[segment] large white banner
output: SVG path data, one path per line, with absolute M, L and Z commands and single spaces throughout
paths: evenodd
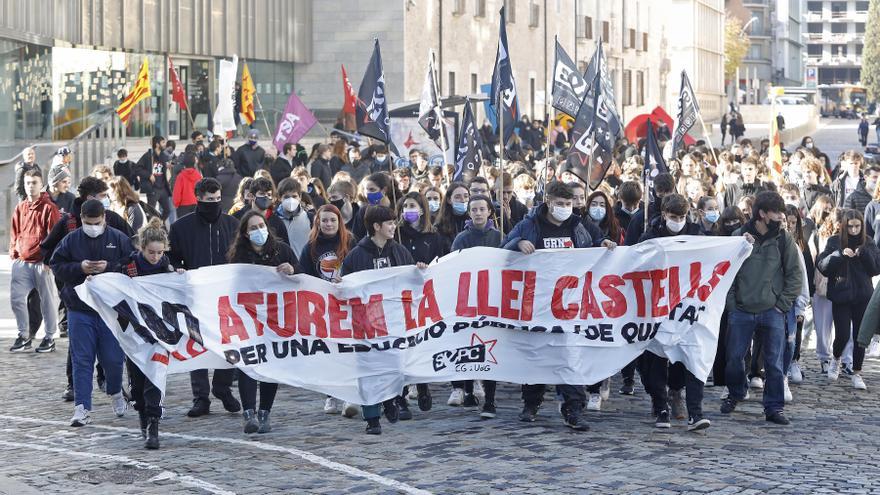
M 238 61 L 237 55 L 233 55 L 232 60 L 220 60 L 219 66 L 218 85 L 218 103 L 214 115 L 214 127 L 213 132 L 235 131 L 236 127 L 234 117 L 234 102 L 235 84 L 237 71 Z
M 719 322 L 729 287 L 752 247 L 742 238 L 680 237 L 645 242 L 633 247 L 545 250 L 528 255 L 492 248 L 477 248 L 450 254 L 422 271 L 412 266 L 358 272 L 335 284 L 303 275 L 285 276 L 266 266 L 226 265 L 132 279 L 122 274 L 103 274 L 76 288 L 80 298 L 99 312 L 129 357 L 164 391 L 166 373 L 234 366 L 258 380 L 298 386 L 359 404 L 377 403 L 398 394 L 405 384 L 471 379 L 488 379 L 517 383 L 594 384 L 614 374 L 645 350 L 682 362 L 702 381 L 708 376 L 715 357 Z

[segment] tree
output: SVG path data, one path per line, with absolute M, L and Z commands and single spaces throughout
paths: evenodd
M 864 47 L 862 56 L 861 83 L 867 90 L 869 99 L 876 100 L 880 97 L 880 1 L 876 0 L 872 0 L 869 5 L 868 16 L 865 29 Z
M 725 79 L 729 80 L 735 77 L 736 71 L 749 49 L 750 45 L 750 41 L 743 31 L 743 21 L 727 12 L 725 22 L 724 69 Z

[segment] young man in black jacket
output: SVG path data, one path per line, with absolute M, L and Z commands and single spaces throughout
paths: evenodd
M 364 220 L 368 233 L 345 258 L 342 264 L 342 276 L 360 271 L 416 264 L 407 249 L 393 239 L 397 226 L 397 217 L 392 209 L 381 206 L 371 206 L 366 209 Z M 380 412 L 379 404 L 362 406 L 363 417 L 367 422 L 366 433 L 376 435 L 381 434 L 381 427 L 379 423 Z M 399 418 L 399 404 L 405 401 L 399 394 L 397 397 L 386 400 L 382 404 L 386 418 L 391 423 L 397 422 Z M 419 268 L 425 268 L 424 264 L 418 263 Z
M 644 232 L 645 228 L 645 215 L 647 212 L 649 222 L 660 215 L 660 205 L 664 196 L 675 192 L 675 181 L 671 174 L 667 173 L 660 173 L 653 180 L 653 192 L 654 200 L 652 201 L 649 194 L 643 194 L 644 203 L 648 206 L 633 214 L 628 225 L 625 236 L 625 245 L 630 246 L 637 244 L 640 237 Z
M 154 209 L 158 203 L 161 209 L 162 220 L 167 219 L 172 209 L 171 200 L 171 190 L 169 184 L 168 158 L 164 152 L 166 141 L 163 136 L 153 136 L 151 143 L 151 149 L 145 152 L 134 167 L 139 182 L 140 192 L 147 195 L 147 204 Z
M 196 211 L 179 218 L 171 227 L 169 257 L 175 268 L 193 270 L 201 267 L 226 264 L 228 251 L 235 238 L 239 223 L 234 217 L 224 214 L 221 210 L 221 185 L 215 178 L 204 178 L 196 184 L 195 191 L 197 202 Z M 222 401 L 225 409 L 230 412 L 237 412 L 242 408 L 230 389 L 234 375 L 235 369 L 219 369 L 214 372 L 213 382 L 209 385 L 207 368 L 190 372 L 191 384 L 194 398 L 192 408 L 186 413 L 190 417 L 197 417 L 210 413 L 209 391 Z
M 656 428 L 671 428 L 668 400 L 667 385 L 672 396 L 673 415 L 682 418 L 685 412 L 682 406 L 681 389 L 686 388 L 688 423 L 688 430 L 701 430 L 709 427 L 711 422 L 702 415 L 702 403 L 704 386 L 681 362 L 669 365 L 668 359 L 656 355 L 650 352 L 644 352 L 640 359 L 640 367 L 643 383 L 652 400 L 652 406 Z M 653 220 L 648 229 L 640 238 L 640 243 L 651 239 L 684 235 L 703 235 L 700 225 L 688 221 L 689 204 L 687 198 L 677 193 L 664 196 L 661 207 L 661 215 Z

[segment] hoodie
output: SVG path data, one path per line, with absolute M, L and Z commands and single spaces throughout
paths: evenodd
M 519 250 L 518 243 L 523 240 L 529 240 L 536 248 L 541 250 L 540 241 L 543 237 L 542 230 L 548 226 L 544 218 L 547 213 L 548 205 L 544 204 L 532 209 L 523 220 L 516 224 L 506 237 L 502 248 L 515 251 Z M 595 247 L 601 243 L 602 239 L 594 240 L 581 222 L 581 218 L 577 215 L 573 214 L 556 229 L 567 229 L 574 248 L 584 248 Z
M 501 234 L 495 227 L 493 222 L 490 218 L 488 222 L 482 229 L 477 227 L 469 220 L 465 225 L 465 229 L 456 236 L 451 247 L 452 251 L 481 246 L 499 248 L 501 243 Z
M 345 258 L 342 265 L 342 276 L 360 271 L 415 264 L 414 259 L 405 247 L 393 240 L 388 240 L 381 249 L 367 236 L 360 240 L 355 248 Z
M 150 264 L 140 251 L 133 251 L 130 256 L 129 259 L 120 264 L 118 271 L 131 277 L 146 276 L 150 275 L 167 273 L 174 270 L 171 266 L 170 259 L 164 254 L 157 264 Z
M 305 245 L 302 250 L 299 257 L 300 263 L 299 269 L 305 274 L 328 281 L 332 281 L 335 277 L 340 276 L 342 261 L 336 255 L 336 251 L 339 244 L 339 234 L 329 237 L 319 234 L 315 242 L 314 257 L 312 251 L 312 243 L 310 242 Z M 356 243 L 354 239 L 350 237 L 349 252 L 355 247 Z
M 49 234 L 52 228 L 62 216 L 47 192 L 42 192 L 35 201 L 26 200 L 19 203 L 14 212 L 12 219 L 9 254 L 13 260 L 20 260 L 31 263 L 43 261 L 43 255 L 40 248 L 40 244 Z
M 172 200 L 174 206 L 178 208 L 184 206 L 193 206 L 197 204 L 197 199 L 195 193 L 195 186 L 202 178 L 201 173 L 195 168 L 184 168 L 177 176 L 175 182 Z

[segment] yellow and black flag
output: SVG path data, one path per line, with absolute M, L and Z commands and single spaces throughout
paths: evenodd
M 116 111 L 123 123 L 127 123 L 129 116 L 135 105 L 144 99 L 151 96 L 149 77 L 148 60 L 145 58 L 140 69 L 134 86 L 132 90 L 119 106 Z

